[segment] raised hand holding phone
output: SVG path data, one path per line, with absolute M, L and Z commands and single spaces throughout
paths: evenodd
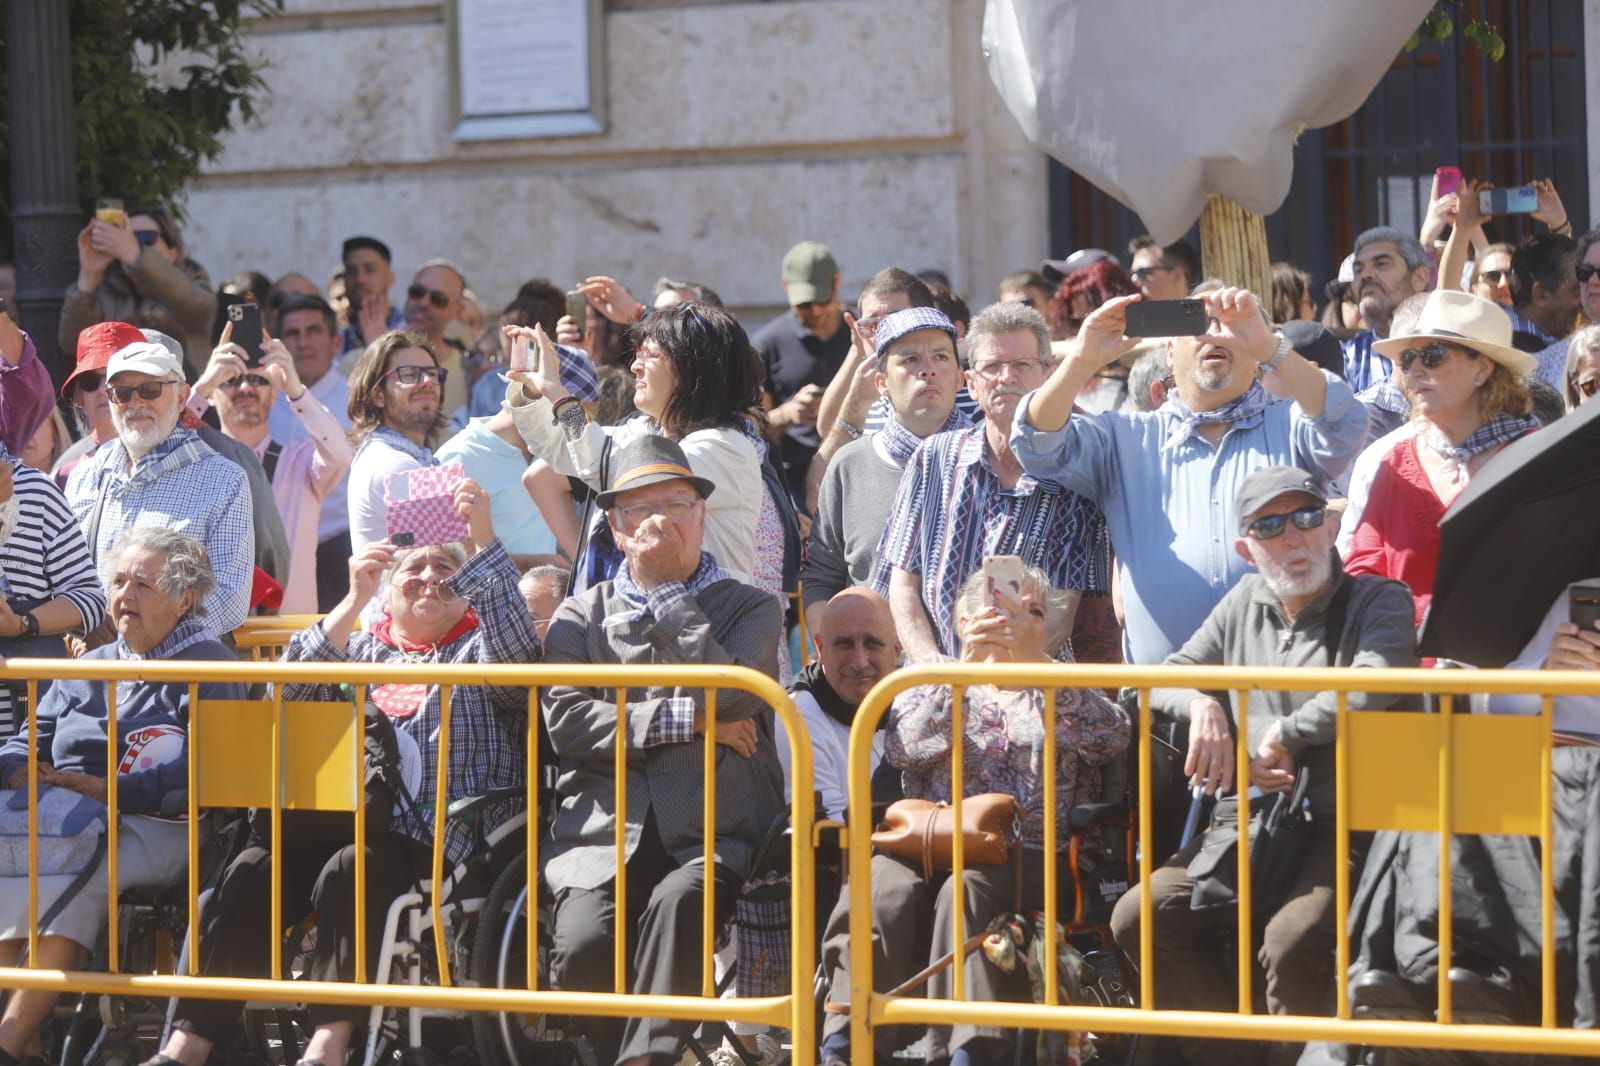
M 570 394 L 561 381 L 559 370 L 560 357 L 555 344 L 543 330 L 541 324 L 531 327 L 508 325 L 502 329 L 511 343 L 510 361 L 507 374 L 510 379 L 520 384 L 532 398 L 544 397 L 554 403 Z

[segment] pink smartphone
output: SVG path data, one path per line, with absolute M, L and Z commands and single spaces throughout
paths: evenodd
M 1436 169 L 1435 181 L 1436 195 L 1440 197 L 1456 192 L 1460 188 L 1463 179 L 1460 169 L 1454 166 L 1444 166 Z
M 465 474 L 460 463 L 448 463 L 437 466 L 398 472 L 389 476 L 385 481 L 387 539 L 397 547 L 412 547 L 463 541 L 468 535 L 467 523 L 455 510 L 452 493 Z

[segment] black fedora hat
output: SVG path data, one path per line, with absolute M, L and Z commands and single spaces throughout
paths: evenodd
M 702 498 L 709 497 L 715 487 L 713 482 L 694 474 L 681 447 L 669 438 L 653 434 L 647 434 L 624 446 L 613 456 L 611 480 L 607 490 L 598 494 L 597 503 L 601 509 L 611 509 L 619 493 L 670 480 L 685 480 L 693 486 Z

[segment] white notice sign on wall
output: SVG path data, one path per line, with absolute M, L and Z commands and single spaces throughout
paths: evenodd
M 456 54 L 461 119 L 571 114 L 591 111 L 591 0 L 456 0 Z

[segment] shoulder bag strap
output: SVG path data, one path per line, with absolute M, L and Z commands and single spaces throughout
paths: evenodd
M 1335 666 L 1346 623 L 1347 611 L 1355 577 L 1344 576 L 1330 600 L 1327 611 L 1324 637 L 1327 665 L 1331 667 Z

